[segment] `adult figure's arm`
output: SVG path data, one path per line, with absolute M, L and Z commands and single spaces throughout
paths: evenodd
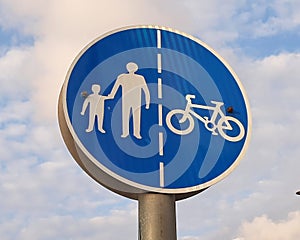
M 143 77 L 143 81 L 142 90 L 144 91 L 146 104 L 146 109 L 149 109 L 150 103 L 150 93 L 144 78 Z
M 110 95 L 109 93 L 108 98 L 114 98 L 116 93 L 118 89 L 121 85 L 120 80 L 121 76 L 118 76 L 118 77 L 112 89 Z

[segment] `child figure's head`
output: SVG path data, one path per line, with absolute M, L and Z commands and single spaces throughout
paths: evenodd
M 92 87 L 92 92 L 96 94 L 98 94 L 99 93 L 101 89 L 100 85 L 96 84 L 93 84 Z

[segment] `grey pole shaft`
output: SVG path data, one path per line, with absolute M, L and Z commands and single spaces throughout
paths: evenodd
M 176 231 L 176 211 L 175 196 L 173 195 L 159 194 L 147 193 L 139 195 L 138 200 L 139 205 L 138 209 L 139 225 L 139 240 L 177 240 Z

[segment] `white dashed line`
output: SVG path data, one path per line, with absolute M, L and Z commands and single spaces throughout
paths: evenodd
M 162 64 L 161 59 L 162 61 L 161 55 L 159 52 L 157 55 L 157 69 L 158 73 L 162 73 Z
M 164 163 L 162 162 L 161 161 L 159 165 L 160 179 L 160 187 L 164 187 Z
M 158 122 L 159 126 L 162 126 L 163 119 L 162 118 L 162 104 L 159 104 L 158 107 Z
M 164 137 L 163 132 L 160 131 L 158 134 L 158 141 L 159 155 L 162 156 L 164 155 Z M 164 162 L 160 162 L 159 165 L 160 185 L 160 187 L 164 187 Z M 163 115 L 162 111 L 163 109 L 162 104 L 158 104 L 158 124 L 161 128 L 163 125 Z M 158 53 L 157 56 L 157 71 L 159 74 L 162 73 L 162 57 L 161 53 Z M 162 99 L 162 78 L 158 77 L 157 83 L 158 89 L 157 88 L 158 99 Z M 159 30 L 157 30 L 157 48 L 160 49 L 161 49 L 161 31 Z
M 161 47 L 161 31 L 159 30 L 157 30 L 157 48 L 160 49 Z
M 162 99 L 162 79 L 160 78 L 158 78 L 158 98 L 161 99 Z

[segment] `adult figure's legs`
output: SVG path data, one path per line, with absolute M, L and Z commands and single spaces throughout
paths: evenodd
M 98 130 L 102 133 L 106 133 L 104 129 L 103 128 L 103 120 L 104 114 L 97 114 L 98 126 Z
M 122 104 L 122 133 L 121 137 L 124 138 L 128 136 L 129 134 L 129 127 L 130 117 L 130 113 L 131 107 L 129 103 L 123 99 Z
M 141 108 L 139 106 L 134 109 L 133 110 L 133 122 L 134 136 L 139 139 L 141 139 L 142 138 L 140 134 L 140 130 L 141 118 Z

